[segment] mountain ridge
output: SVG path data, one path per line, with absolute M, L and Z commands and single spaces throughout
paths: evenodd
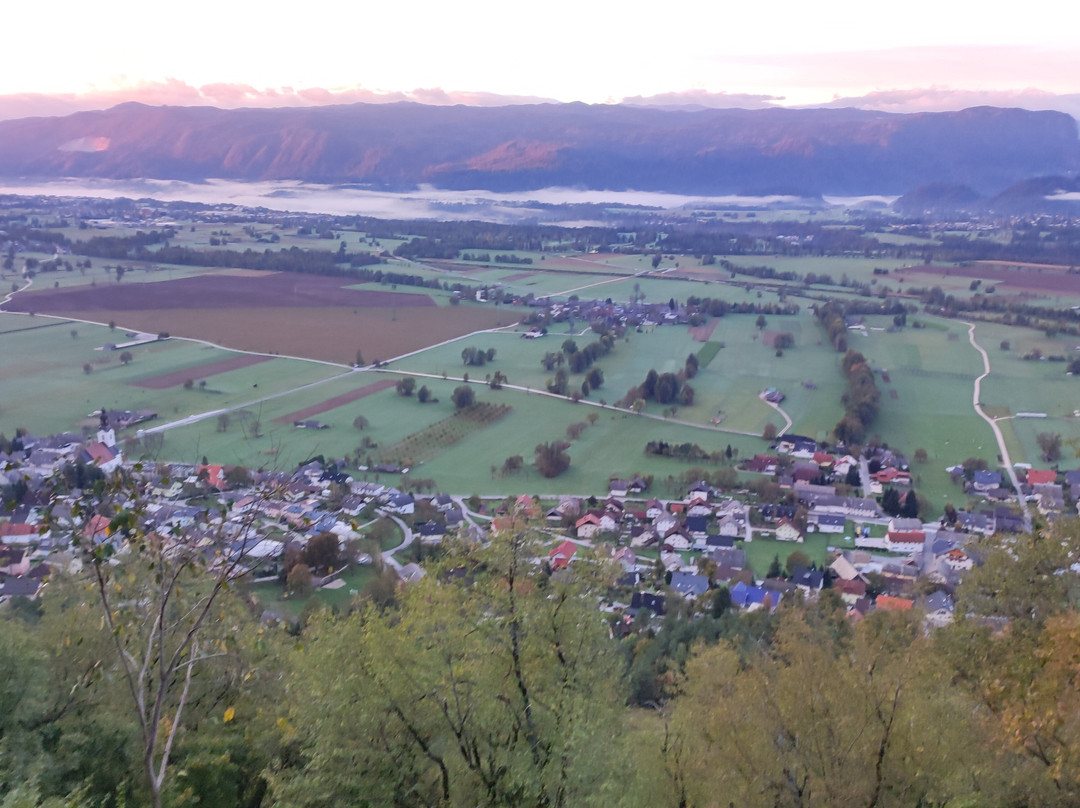
M 520 191 L 555 186 L 610 190 L 648 190 L 695 194 L 754 194 L 776 187 L 796 188 L 809 195 L 900 194 L 931 183 L 966 185 L 985 196 L 1038 175 L 1068 175 L 1080 169 L 1080 146 L 1076 120 L 1065 113 L 978 106 L 956 112 L 895 113 L 856 109 L 724 109 L 680 110 L 626 105 L 530 104 L 501 107 L 431 106 L 405 101 L 388 104 L 359 103 L 309 107 L 231 109 L 159 106 L 128 102 L 103 110 L 0 121 L 0 176 L 135 178 L 199 181 L 211 178 L 367 184 L 381 189 L 402 190 L 425 184 L 456 190 Z

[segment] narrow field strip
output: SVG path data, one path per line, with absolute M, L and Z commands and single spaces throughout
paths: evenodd
M 273 423 L 288 424 L 309 419 L 315 416 L 348 404 L 396 385 L 396 380 L 384 379 L 301 409 L 273 419 Z
M 161 390 L 180 385 L 190 379 L 202 379 L 238 370 L 264 362 L 268 361 L 273 357 L 252 355 L 240 355 L 186 369 L 149 377 L 140 380 L 129 382 L 130 385 L 139 387 L 144 389 Z

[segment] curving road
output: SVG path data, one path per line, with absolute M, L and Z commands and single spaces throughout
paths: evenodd
M 975 341 L 975 323 L 964 322 L 968 327 L 969 342 L 981 355 L 984 369 L 983 373 L 975 379 L 973 391 L 973 408 L 980 417 L 989 424 L 995 436 L 1004 467 L 1014 488 L 1024 516 L 1025 530 L 1030 533 L 1032 528 L 1030 512 L 1023 500 L 1020 490 L 1020 484 L 1013 465 L 1002 433 L 995 419 L 987 415 L 981 406 L 981 383 L 990 373 L 990 363 L 988 353 Z

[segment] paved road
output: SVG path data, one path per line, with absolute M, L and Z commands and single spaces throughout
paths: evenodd
M 413 543 L 415 537 L 411 529 L 403 519 L 396 515 L 380 509 L 380 513 L 393 521 L 401 528 L 404 537 L 402 543 L 391 549 L 382 553 L 383 562 L 399 573 L 403 566 L 393 555 L 401 550 L 409 548 Z
M 981 383 L 990 373 L 990 362 L 987 352 L 975 341 L 975 323 L 965 322 L 968 327 L 969 343 L 981 354 L 984 369 L 983 373 L 975 379 L 973 391 L 973 407 L 976 413 L 989 424 L 995 436 L 1004 467 L 1014 488 L 1024 516 L 1025 530 L 1031 533 L 1032 525 L 1030 512 L 1020 493 L 1020 484 L 1012 462 L 1002 433 L 996 421 L 984 412 L 981 402 Z
M 867 497 L 871 496 L 871 487 L 872 481 L 870 475 L 868 464 L 868 460 L 864 456 L 860 455 L 859 462 L 860 476 L 860 480 L 863 491 L 863 496 Z
M 638 413 L 609 404 L 603 404 L 583 398 L 576 403 L 582 406 L 590 406 L 618 413 L 696 428 L 705 431 L 741 435 L 760 438 L 761 434 L 682 420 L 644 412 Z M 466 383 L 487 387 L 487 380 L 470 378 L 467 382 L 463 377 L 404 370 L 387 367 L 379 367 L 376 372 Z M 502 388 L 556 399 L 566 402 L 571 400 L 565 396 L 525 386 L 503 383 Z

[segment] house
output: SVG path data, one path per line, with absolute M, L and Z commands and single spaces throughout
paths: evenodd
M 732 603 L 740 609 L 747 611 L 754 611 L 762 609 L 772 612 L 783 596 L 778 593 L 773 593 L 760 586 L 748 585 L 739 580 L 730 590 Z
M 624 547 L 615 552 L 613 559 L 616 563 L 620 564 L 623 569 L 628 572 L 636 569 L 637 565 L 637 558 L 635 553 L 630 548 Z
M 577 538 L 585 540 L 591 539 L 601 531 L 601 517 L 594 512 L 590 512 L 579 518 L 575 523 L 575 534 Z
M 914 601 L 906 598 L 889 596 L 884 594 L 878 596 L 875 602 L 876 608 L 885 611 L 902 611 L 911 610 L 914 605 Z
M 428 521 L 420 524 L 416 526 L 415 530 L 422 544 L 436 544 L 441 543 L 445 535 L 445 526 L 436 522 Z
M 1045 515 L 1046 514 L 1057 512 L 1059 513 L 1064 510 L 1064 495 L 1062 486 L 1051 482 L 1052 483 L 1038 484 L 1033 486 L 1036 498 L 1038 510 Z
M 660 500 L 654 498 L 649 500 L 646 504 L 646 517 L 650 520 L 655 520 L 667 512 Z
M 653 525 L 657 533 L 661 538 L 665 537 L 678 528 L 678 523 L 675 517 L 669 514 L 665 514 L 654 520 Z
M 680 532 L 673 532 L 663 539 L 663 545 L 665 549 L 670 548 L 671 551 L 682 552 L 690 550 L 693 545 L 689 538 Z
M 775 536 L 777 540 L 802 543 L 804 540 L 804 534 L 793 522 L 787 519 L 781 519 L 777 524 L 775 532 Z
M 978 470 L 974 472 L 972 485 L 977 492 L 984 493 L 1001 486 L 1002 480 L 1002 476 L 1000 471 L 992 470 Z
M 426 576 L 426 571 L 416 563 L 411 562 L 401 567 L 399 574 L 399 582 L 406 585 L 417 583 Z
M 676 571 L 672 573 L 670 587 L 679 592 L 686 600 L 692 600 L 706 593 L 709 588 L 709 581 L 705 576 L 689 573 Z
M 9 544 L 27 544 L 37 538 L 38 530 L 36 526 L 26 523 L 2 522 L 0 525 L 0 541 Z
M 330 428 L 328 424 L 315 420 L 303 420 L 293 422 L 293 427 L 301 429 L 326 430 Z
M 838 555 L 833 561 L 830 566 L 830 570 L 837 575 L 839 580 L 853 580 L 860 577 L 860 573 L 853 563 L 848 558 L 843 555 Z
M 946 592 L 938 591 L 928 595 L 923 604 L 926 615 L 926 622 L 936 627 L 940 627 L 952 622 L 954 617 L 954 606 L 951 598 Z
M 795 505 L 765 503 L 760 506 L 759 510 L 763 519 L 768 522 L 774 522 L 783 519 L 793 519 L 798 509 Z
M 687 516 L 684 522 L 684 528 L 689 533 L 692 538 L 702 537 L 703 538 L 708 535 L 707 524 L 707 518 L 704 516 Z
M 694 516 L 707 517 L 713 514 L 713 509 L 708 502 L 700 497 L 693 497 L 687 506 L 687 516 Z
M 867 589 L 865 582 L 858 578 L 849 580 L 839 579 L 834 582 L 832 587 L 834 591 L 838 592 L 842 600 L 849 605 L 853 605 L 860 599 L 865 597 Z
M 11 576 L 23 576 L 29 571 L 30 565 L 30 553 L 25 549 L 19 549 L 0 546 L 0 573 Z
M 660 540 L 655 530 L 652 526 L 645 526 L 637 535 L 633 535 L 630 543 L 631 547 L 636 548 L 647 547 L 655 545 Z
M 660 554 L 660 560 L 666 572 L 673 572 L 679 570 L 683 567 L 683 558 L 677 553 L 662 550 Z
M 745 557 L 745 553 L 741 548 L 729 547 L 717 547 L 712 554 L 712 558 L 715 563 L 720 566 L 728 566 L 737 569 L 744 569 L 746 565 Z
M 891 552 L 900 553 L 911 553 L 922 552 L 926 539 L 926 535 L 922 530 L 902 531 L 890 531 L 886 535 L 886 549 Z
M 540 508 L 530 495 L 522 494 L 516 499 L 512 510 L 515 514 L 528 519 L 538 519 L 541 514 Z
M 87 445 L 78 455 L 80 461 L 89 465 L 97 465 L 104 473 L 110 473 L 120 467 L 123 461 L 122 454 L 118 448 L 108 446 L 104 442 L 98 441 Z
M 645 592 L 635 592 L 632 597 L 629 612 L 635 615 L 641 610 L 645 609 L 657 616 L 663 616 L 665 613 L 665 598 L 663 595 Z
M 972 569 L 974 565 L 973 559 L 962 550 L 958 548 L 954 548 L 947 551 L 943 556 L 943 561 L 949 568 L 955 572 L 962 572 Z
M 995 529 L 994 520 L 985 514 L 965 511 L 957 511 L 957 521 L 962 529 L 968 532 L 977 532 L 987 536 L 992 535 Z
M 903 471 L 891 467 L 884 468 L 871 475 L 871 479 L 880 484 L 887 484 L 909 486 L 911 485 L 911 476 L 909 472 Z
M 555 548 L 549 554 L 549 563 L 552 570 L 562 570 L 568 567 L 577 551 L 579 546 L 569 541 L 564 541 Z
M 224 490 L 227 486 L 224 475 L 224 466 L 215 464 L 198 465 L 195 470 L 195 474 L 196 480 L 205 479 L 206 483 L 219 491 Z
M 719 521 L 717 528 L 719 536 L 732 539 L 743 535 L 745 527 L 745 518 L 741 516 L 736 516 L 733 514 L 728 514 Z
M 1057 472 L 1053 470 L 1041 470 L 1031 469 L 1027 471 L 1027 483 L 1033 486 L 1044 484 L 1051 484 L 1056 482 Z
M 396 492 L 387 503 L 387 509 L 399 515 L 410 515 L 414 513 L 415 507 L 415 502 L 414 498 L 411 494 L 404 492 Z
M 829 533 L 843 533 L 846 525 L 846 519 L 843 515 L 827 514 L 819 514 L 815 512 L 811 512 L 808 518 L 808 528 L 814 529 L 818 532 Z
M 805 568 L 806 567 L 796 567 L 793 572 L 791 580 L 798 588 L 808 594 L 820 592 L 823 586 L 824 579 L 824 575 L 821 570 Z
M 431 504 L 438 510 L 443 513 L 445 513 L 456 507 L 455 503 L 450 495 L 446 493 L 439 493 L 431 498 Z
M 757 454 L 754 457 L 746 461 L 745 467 L 747 471 L 772 475 L 776 473 L 779 463 L 779 457 Z

